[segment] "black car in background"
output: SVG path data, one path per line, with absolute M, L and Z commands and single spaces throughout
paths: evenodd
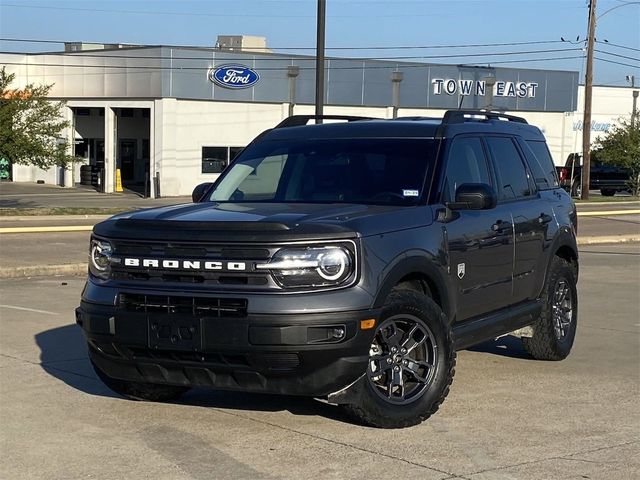
M 599 190 L 603 196 L 613 196 L 616 192 L 630 191 L 629 183 L 631 174 L 630 170 L 624 168 L 616 165 L 603 163 L 597 159 L 596 155 L 592 154 L 590 161 L 590 189 Z M 561 185 L 566 191 L 570 192 L 572 197 L 580 197 L 582 190 L 582 155 L 579 153 L 573 153 L 568 156 L 564 167 L 557 167 L 558 175 Z

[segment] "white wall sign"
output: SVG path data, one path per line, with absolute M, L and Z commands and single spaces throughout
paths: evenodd
M 454 79 L 432 79 L 433 93 L 437 95 L 445 94 L 450 95 L 460 94 L 465 95 L 484 96 L 486 92 L 486 85 L 485 81 Z M 496 81 L 493 90 L 493 95 L 499 97 L 535 98 L 537 91 L 538 83 L 532 82 L 518 82 Z

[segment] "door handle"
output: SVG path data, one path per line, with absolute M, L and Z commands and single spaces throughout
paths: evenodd
M 497 220 L 491 227 L 492 231 L 496 232 L 501 233 L 506 230 L 510 230 L 511 228 L 511 223 L 506 221 L 501 220 Z
M 538 222 L 543 225 L 551 222 L 553 218 L 552 216 L 544 213 L 541 213 L 539 217 L 538 218 Z

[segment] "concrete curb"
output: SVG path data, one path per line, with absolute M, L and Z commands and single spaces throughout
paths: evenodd
M 640 235 L 611 235 L 607 236 L 592 236 L 578 237 L 577 241 L 578 245 L 589 245 L 608 244 L 631 243 L 640 242 Z
M 50 265 L 38 266 L 0 267 L 0 279 L 5 278 L 19 278 L 43 276 L 86 276 L 88 267 L 86 263 L 78 263 L 76 264 Z M 640 235 L 612 235 L 608 236 L 587 236 L 578 238 L 578 246 L 608 244 L 640 243 Z
M 116 214 L 107 214 L 67 215 L 36 215 L 30 216 L 26 215 L 20 216 L 0 216 L 0 223 L 5 222 L 18 222 L 41 221 L 51 221 L 80 220 L 105 220 Z
M 38 266 L 0 267 L 0 278 L 19 278 L 43 276 L 77 276 L 86 275 L 88 267 L 86 263 L 78 263 L 76 264 L 50 265 Z

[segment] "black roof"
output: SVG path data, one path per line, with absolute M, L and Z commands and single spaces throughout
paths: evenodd
M 443 118 L 423 117 L 411 117 L 392 119 L 376 119 L 361 117 L 333 116 L 324 116 L 323 121 L 346 120 L 341 122 L 326 123 L 315 125 L 306 125 L 307 122 L 316 118 L 314 115 L 289 117 L 275 128 L 265 133 L 261 140 L 285 140 L 305 138 L 323 139 L 336 138 L 424 138 L 449 137 L 463 133 L 498 133 L 519 135 L 529 140 L 544 140 L 542 133 L 537 127 L 528 124 L 525 119 L 495 112 L 473 111 L 447 111 Z

